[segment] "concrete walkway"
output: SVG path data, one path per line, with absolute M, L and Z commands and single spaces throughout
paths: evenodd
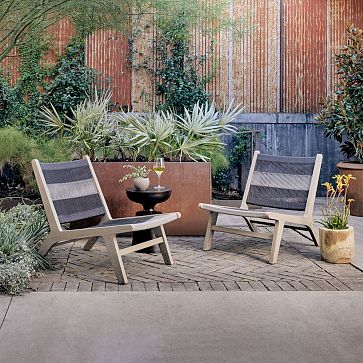
M 176 363 L 267 362 L 271 363 L 330 362 L 363 362 L 363 317 L 362 310 L 363 292 L 200 292 L 98 293 L 65 293 L 34 293 L 21 297 L 0 297 L 0 362 L 5 363 L 58 363 L 109 362 Z

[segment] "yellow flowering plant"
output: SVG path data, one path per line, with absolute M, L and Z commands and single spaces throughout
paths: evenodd
M 339 230 L 348 228 L 348 221 L 350 214 L 350 205 L 355 200 L 347 198 L 347 192 L 349 187 L 349 183 L 351 179 L 356 179 L 351 174 L 347 175 L 341 174 L 343 175 L 335 175 L 332 180 L 336 181 L 332 183 L 326 182 L 321 185 L 326 186 L 326 201 L 325 205 L 322 209 L 323 218 L 320 222 L 325 228 L 330 229 L 334 229 Z

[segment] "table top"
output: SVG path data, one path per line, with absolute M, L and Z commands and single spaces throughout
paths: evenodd
M 132 201 L 143 205 L 145 211 L 153 211 L 155 205 L 164 202 L 169 199 L 171 195 L 172 189 L 167 187 L 158 190 L 151 187 L 146 190 L 139 190 L 134 188 L 130 188 L 126 189 L 126 193 L 129 199 Z
M 154 187 L 150 187 L 146 190 L 141 190 L 133 188 L 127 188 L 126 191 L 127 193 L 131 193 L 131 194 L 135 193 L 140 194 L 153 194 L 151 195 L 165 194 L 170 193 L 172 189 L 169 187 L 165 187 L 161 189 L 155 189 Z

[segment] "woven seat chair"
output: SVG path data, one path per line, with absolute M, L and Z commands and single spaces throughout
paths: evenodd
M 118 282 L 122 284 L 127 284 L 127 277 L 122 259 L 123 255 L 158 244 L 160 248 L 165 264 L 171 265 L 173 262 L 163 225 L 181 217 L 179 212 L 145 216 L 113 219 L 110 214 L 92 165 L 88 156 L 83 159 L 69 162 L 55 163 L 41 163 L 35 159 L 31 161 L 50 227 L 50 232 L 39 251 L 44 257 L 53 246 L 83 239 L 87 240 L 83 250 L 90 250 L 96 242 L 99 236 L 105 241 Z M 127 248 L 119 249 L 117 241 L 116 234 L 138 231 L 147 229 L 153 230 L 153 239 Z M 101 221 L 98 225 L 88 228 L 68 230 L 64 228 L 64 224 L 87 218 L 101 216 Z
M 266 239 L 272 239 L 272 246 L 269 261 L 273 265 L 277 260 L 284 227 L 292 229 L 310 239 L 318 246 L 317 234 L 313 222 L 313 211 L 323 155 L 319 154 L 315 157 L 287 157 L 263 155 L 256 151 L 253 157 L 241 205 L 239 208 L 200 203 L 198 207 L 209 212 L 209 219 L 203 246 L 203 250 L 209 250 L 212 245 L 214 231 L 238 234 L 244 236 Z M 250 231 L 216 225 L 219 213 L 235 216 L 239 216 L 246 221 Z M 275 226 L 272 234 L 259 231 L 257 224 Z M 303 229 L 310 233 L 311 238 L 302 233 Z M 258 206 L 260 209 L 250 209 L 249 206 Z

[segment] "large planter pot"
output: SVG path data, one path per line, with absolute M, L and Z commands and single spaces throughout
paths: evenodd
M 355 180 L 351 179 L 350 184 L 348 191 L 348 198 L 352 198 L 355 200 L 351 204 L 351 215 L 363 217 L 363 164 L 348 162 L 341 162 L 336 165 L 339 169 L 340 174 L 350 174 L 356 178 Z
M 166 225 L 165 228 L 168 235 L 204 235 L 207 225 L 208 214 L 199 209 L 198 202 L 211 203 L 211 168 L 210 163 L 198 162 L 167 162 L 165 170 L 161 177 L 161 185 L 171 187 L 172 191 L 171 197 L 167 201 L 156 206 L 156 210 L 164 212 L 181 212 L 182 216 L 179 220 L 173 222 Z M 121 183 L 117 182 L 125 175 L 124 165 L 132 165 L 139 166 L 146 165 L 147 168 L 152 169 L 153 163 L 107 162 L 94 162 L 93 166 L 112 216 L 116 218 L 133 216 L 137 211 L 142 210 L 142 206 L 131 201 L 127 198 L 126 189 L 134 187 L 131 179 Z M 151 186 L 157 185 L 157 174 L 152 171 L 149 175 Z
M 354 229 L 350 225 L 347 229 L 341 230 L 337 230 L 329 229 L 321 227 L 319 230 L 320 247 L 320 251 L 323 259 L 328 262 L 333 263 L 350 263 L 354 255 Z

